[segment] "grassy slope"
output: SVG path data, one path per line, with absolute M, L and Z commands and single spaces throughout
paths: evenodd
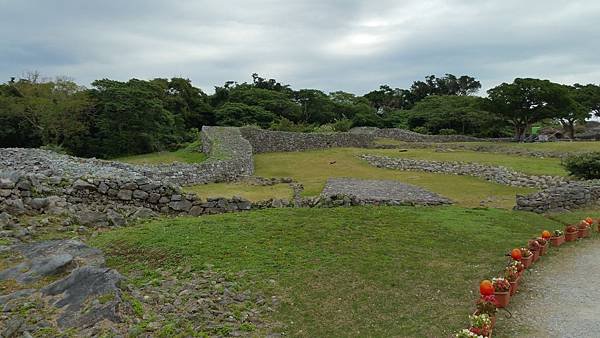
M 148 273 L 140 282 L 151 279 L 153 270 L 158 267 L 174 268 L 185 264 L 199 270 L 206 264 L 214 264 L 216 268 L 228 272 L 246 271 L 244 283 L 252 283 L 254 288 L 282 296 L 284 301 L 275 318 L 289 326 L 288 334 L 292 336 L 323 337 L 350 336 L 444 336 L 466 325 L 479 280 L 495 275 L 504 262 L 503 253 L 545 229 L 563 228 L 561 224 L 538 215 L 494 209 L 467 209 L 456 207 L 419 208 L 403 207 L 357 207 L 329 209 L 278 209 L 192 218 L 163 219 L 135 227 L 117 229 L 100 235 L 92 241 L 107 252 L 109 264 L 125 272 L 142 271 Z
M 208 157 L 199 151 L 201 147 L 199 142 L 194 142 L 186 147 L 173 152 L 158 152 L 138 155 L 128 156 L 117 158 L 114 160 L 134 164 L 159 164 L 179 162 L 184 163 L 198 163 L 203 161 Z
M 240 196 L 253 201 L 257 201 L 266 200 L 270 198 L 288 199 L 292 197 L 292 188 L 287 184 L 278 184 L 271 186 L 260 186 L 243 183 L 214 183 L 212 184 L 198 185 L 182 188 L 187 192 L 195 193 L 202 198 L 205 199 L 209 197 L 227 197 Z
M 508 208 L 514 206 L 515 194 L 525 194 L 533 191 L 532 189 L 511 187 L 490 183 L 475 177 L 447 175 L 418 172 L 407 172 L 396 170 L 377 168 L 358 158 L 357 155 L 364 153 L 388 155 L 398 153 L 397 150 L 372 150 L 351 148 L 333 149 L 313 151 L 288 153 L 274 153 L 260 154 L 255 156 L 256 175 L 267 177 L 293 177 L 305 186 L 305 195 L 316 195 L 320 193 L 328 177 L 353 177 L 369 179 L 393 179 L 423 187 L 452 199 L 462 206 L 474 207 L 479 206 L 482 200 L 491 199 L 489 206 Z

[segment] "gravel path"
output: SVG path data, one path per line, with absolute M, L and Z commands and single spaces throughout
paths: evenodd
M 542 257 L 533 270 L 524 275 L 525 281 L 516 297 L 511 299 L 510 310 L 513 314 L 513 318 L 503 320 L 499 323 L 501 336 L 538 337 L 600 337 L 600 293 L 594 287 L 600 279 L 600 239 L 586 239 L 575 243 L 566 243 L 556 251 L 555 247 L 551 255 Z
M 443 204 L 448 204 L 452 202 L 446 198 L 419 187 L 390 180 L 366 180 L 350 178 L 329 178 L 325 185 L 322 195 L 326 196 L 343 195 L 355 196 L 358 199 L 379 202 L 395 202 L 399 204 L 436 205 Z

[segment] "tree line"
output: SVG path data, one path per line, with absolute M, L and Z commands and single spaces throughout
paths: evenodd
M 314 89 L 293 89 L 288 85 L 252 73 L 252 82 L 239 83 L 231 81 L 216 87 L 212 96 L 193 86 L 190 80 L 182 78 L 118 81 L 106 79 L 93 81 L 90 88 L 85 88 L 67 78 L 41 79 L 37 73 L 31 73 L 18 79 L 13 78 L 0 86 L 0 147 L 54 147 L 79 156 L 104 158 L 174 149 L 197 138 L 199 129 L 204 125 L 242 126 L 251 125 L 286 131 L 346 131 L 355 126 L 397 127 L 430 134 L 460 134 L 484 137 L 505 137 L 511 135 L 522 141 L 531 126 L 542 121 L 558 123 L 573 137 L 576 124 L 593 115 L 600 116 L 600 87 L 593 84 L 569 86 L 539 79 L 517 78 L 511 83 L 503 83 L 487 91 L 487 98 L 476 96 L 481 87 L 480 82 L 471 76 L 447 74 L 441 77 L 431 75 L 413 83 L 409 89 L 394 88 L 385 85 L 362 96 L 342 91 L 327 93 Z

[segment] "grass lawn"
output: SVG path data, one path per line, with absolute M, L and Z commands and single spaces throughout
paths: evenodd
M 526 194 L 535 190 L 527 188 L 516 188 L 488 182 L 481 179 L 467 176 L 460 176 L 419 172 L 408 172 L 374 167 L 356 156 L 364 153 L 386 155 L 398 154 L 397 150 L 381 150 L 350 148 L 337 148 L 332 149 L 301 152 L 279 153 L 269 153 L 255 155 L 255 167 L 256 175 L 267 177 L 292 177 L 304 185 L 304 194 L 308 196 L 317 195 L 321 192 L 328 177 L 352 177 L 368 179 L 392 179 L 423 187 L 447 197 L 457 202 L 460 206 L 475 207 L 480 206 L 481 200 L 488 200 L 487 206 L 510 208 L 514 205 L 515 194 Z
M 465 326 L 476 295 L 479 280 L 495 276 L 505 262 L 504 253 L 546 229 L 563 228 L 562 224 L 536 214 L 494 209 L 471 209 L 451 207 L 365 207 L 322 209 L 274 209 L 190 218 L 161 219 L 133 227 L 115 229 L 90 240 L 106 252 L 109 265 L 125 273 L 143 273 L 137 283 L 147 282 L 154 277 L 156 268 L 174 269 L 188 265 L 193 269 L 202 269 L 207 263 L 224 272 L 246 271 L 241 283 L 249 285 L 254 289 L 282 297 L 283 301 L 274 318 L 288 326 L 287 335 L 313 337 L 368 336 L 388 337 L 393 336 L 443 337 Z
M 202 198 L 205 199 L 209 197 L 227 197 L 240 196 L 252 201 L 257 201 L 266 200 L 270 198 L 287 199 L 292 198 L 292 188 L 287 184 L 278 184 L 271 186 L 264 186 L 252 185 L 245 183 L 211 183 L 213 184 L 198 185 L 182 188 L 187 192 L 195 193 Z
M 184 148 L 171 152 L 158 152 L 146 154 L 127 156 L 117 158 L 113 160 L 134 164 L 162 164 L 178 162 L 185 163 L 199 163 L 206 160 L 207 156 L 199 151 L 201 147 L 199 142 L 194 142 Z
M 561 160 L 557 158 L 541 158 L 518 156 L 497 153 L 466 151 L 437 152 L 432 149 L 408 149 L 404 152 L 395 151 L 387 156 L 425 160 L 448 161 L 457 161 L 470 162 L 496 166 L 503 166 L 510 169 L 528 174 L 537 175 L 568 176 L 568 172 L 561 166 Z

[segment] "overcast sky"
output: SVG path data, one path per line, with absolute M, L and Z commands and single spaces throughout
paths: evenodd
M 295 88 L 315 88 L 327 91 L 341 90 L 363 94 L 383 84 L 404 88 L 428 74 L 467 74 L 480 79 L 485 89 L 518 77 L 546 78 L 561 83 L 600 83 L 600 1 L 513 0 L 359 1 L 302 1 L 280 0 L 267 1 L 117 0 L 36 0 L 0 0 L 0 81 L 5 81 L 26 71 L 37 70 L 44 76 L 66 75 L 87 86 L 95 79 L 104 78 L 126 80 L 132 77 L 145 79 L 177 76 L 189 78 L 208 93 L 226 81 L 251 81 L 250 74 L 257 71 L 263 77 L 274 78 Z

